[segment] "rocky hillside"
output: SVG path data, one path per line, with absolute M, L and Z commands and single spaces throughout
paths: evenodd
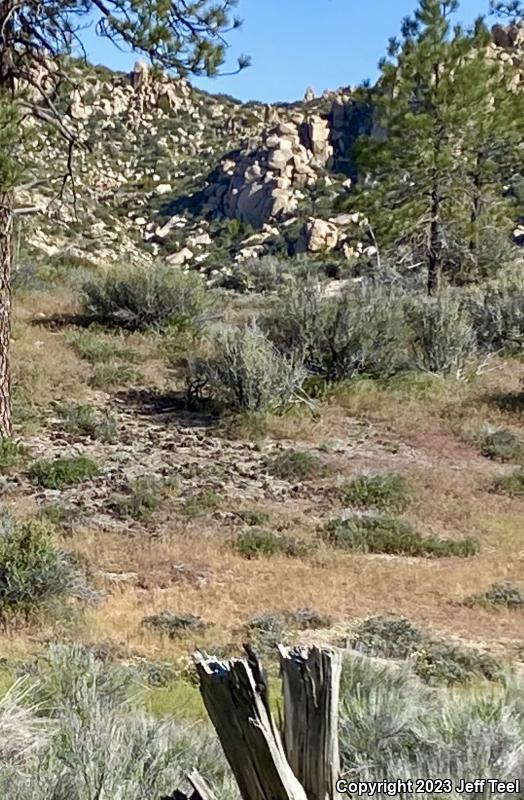
M 157 73 L 139 61 L 129 75 L 75 61 L 68 64 L 69 83 L 60 85 L 55 102 L 63 114 L 63 124 L 76 140 L 73 158 L 74 182 L 64 181 L 69 155 L 65 141 L 42 125 L 30 140 L 33 163 L 28 189 L 19 193 L 20 206 L 37 206 L 41 212 L 24 218 L 19 228 L 18 263 L 30 265 L 36 262 L 83 265 L 150 261 L 161 257 L 174 265 L 199 266 L 212 276 L 232 262 L 265 254 L 328 253 L 349 262 L 367 248 L 368 255 L 374 254 L 364 220 L 357 214 L 336 212 L 338 204 L 351 189 L 352 170 L 347 158 L 348 146 L 358 134 L 372 127 L 371 112 L 354 101 L 350 87 L 327 93 L 317 99 L 309 88 L 302 102 L 270 106 L 254 102 L 243 104 L 227 96 L 206 94 L 181 80 Z M 501 58 L 520 58 L 523 31 L 495 26 L 492 53 Z

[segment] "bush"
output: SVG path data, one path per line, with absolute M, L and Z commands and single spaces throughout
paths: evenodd
M 301 481 L 321 477 L 325 471 L 323 465 L 316 455 L 310 452 L 290 449 L 279 453 L 271 459 L 266 462 L 266 468 L 273 475 L 281 479 L 289 481 Z
M 79 456 L 69 458 L 65 457 L 52 460 L 41 460 L 34 462 L 30 467 L 29 472 L 30 476 L 41 486 L 48 489 L 63 489 L 68 486 L 76 484 L 93 477 L 98 473 L 98 467 L 93 461 L 86 457 Z
M 440 374 L 453 373 L 458 376 L 462 375 L 468 363 L 476 353 L 476 337 L 472 320 L 459 299 L 446 290 L 435 297 L 418 297 L 410 305 L 410 322 L 414 332 L 414 355 L 417 366 L 426 371 Z
M 318 283 L 311 280 L 292 282 L 273 314 L 267 317 L 264 324 L 269 336 L 283 354 L 301 358 L 312 373 L 319 374 L 332 382 L 363 374 L 384 378 L 408 367 L 409 332 L 406 323 L 403 295 L 391 288 L 377 285 L 357 285 L 345 290 L 335 297 L 323 298 Z
M 482 455 L 486 457 L 503 463 L 512 461 L 517 462 L 523 457 L 524 453 L 522 442 L 518 436 L 508 429 L 500 429 L 495 431 L 487 432 L 483 435 L 480 444 L 480 450 Z
M 467 603 L 477 603 L 488 607 L 493 606 L 515 609 L 519 608 L 524 610 L 524 593 L 516 586 L 510 583 L 494 583 L 486 592 L 474 595 L 468 599 Z
M 82 298 L 85 311 L 102 324 L 133 330 L 149 329 L 162 330 L 169 328 L 200 333 L 212 316 L 215 305 L 214 295 L 208 290 L 198 274 L 181 272 L 163 265 L 156 265 L 146 268 L 142 267 L 109 272 L 101 279 L 85 283 L 82 292 Z
M 215 355 L 206 360 L 190 362 L 189 385 L 199 383 L 211 390 L 213 396 L 221 402 L 236 410 L 261 411 L 284 408 L 292 402 L 303 399 L 302 387 L 307 374 L 299 360 L 282 356 L 254 324 L 250 326 L 219 336 L 214 343 Z
M 511 685 L 501 691 L 499 686 L 470 687 L 459 691 L 445 688 L 431 689 L 415 680 L 406 665 L 401 666 L 375 662 L 364 656 L 349 654 L 344 661 L 341 694 L 340 731 L 341 772 L 348 780 L 379 781 L 390 775 L 426 782 L 429 775 L 447 777 L 455 787 L 460 780 L 474 781 L 477 775 L 506 775 L 508 780 L 523 768 L 521 684 Z M 391 785 L 387 781 L 384 789 L 376 793 L 377 800 L 386 800 Z M 437 796 L 429 792 L 420 796 L 425 798 Z
M 270 515 L 266 512 L 255 509 L 244 509 L 236 512 L 236 515 L 246 524 L 250 526 L 261 526 L 270 522 Z
M 181 720 L 158 719 L 142 712 L 130 696 L 128 678 L 133 676 L 131 670 L 99 662 L 80 647 L 52 648 L 44 674 L 40 668 L 34 680 L 36 698 L 43 698 L 43 708 L 29 709 L 24 720 L 19 710 L 27 707 L 27 683 L 14 689 L 6 703 L 0 701 L 0 728 L 2 733 L 0 751 L 9 756 L 0 759 L 0 795 L 3 800 L 66 800 L 93 800 L 97 797 L 132 800 L 167 797 L 173 793 L 173 787 L 182 786 L 188 772 L 195 768 L 207 777 L 219 797 L 230 800 L 236 797 L 231 776 L 216 738 L 206 726 L 184 721 L 184 708 L 180 708 Z M 16 718 L 21 722 L 18 729 L 3 724 Z
M 348 485 L 338 489 L 337 493 L 343 503 L 352 506 L 364 508 L 372 508 L 382 511 L 392 510 L 402 512 L 409 506 L 411 500 L 406 479 L 401 474 L 391 473 L 382 475 L 368 476 L 361 476 Z
M 407 619 L 399 617 L 386 617 L 378 616 L 366 619 L 356 628 L 349 643 L 352 648 L 368 656 L 405 660 L 410 659 L 416 674 L 426 683 L 437 684 L 447 684 L 466 683 L 479 677 L 483 677 L 489 680 L 498 680 L 501 676 L 501 665 L 490 656 L 471 648 L 464 648 L 439 639 L 434 639 L 418 629 Z
M 22 459 L 23 454 L 23 450 L 20 444 L 13 439 L 5 438 L 0 438 L 0 474 L 7 473 L 11 471 L 19 465 Z
M 468 557 L 478 553 L 479 546 L 476 540 L 470 539 L 455 540 L 451 539 L 442 539 L 432 536 L 424 536 L 414 531 L 407 522 L 392 517 L 377 515 L 355 515 L 346 520 L 334 520 L 328 523 L 325 529 L 325 536 L 329 543 L 343 549 L 366 553 L 377 553 L 397 555 L 435 557 Z
M 146 521 L 159 507 L 162 497 L 162 486 L 159 481 L 149 477 L 141 477 L 130 483 L 127 494 L 116 496 L 111 501 L 110 506 L 120 517 L 125 518 L 129 517 L 137 521 Z
M 107 413 L 103 413 L 97 414 L 95 410 L 89 405 L 76 404 L 68 404 L 57 407 L 57 413 L 61 421 L 61 427 L 65 432 L 78 436 L 85 436 L 111 444 L 115 443 L 118 439 L 116 423 L 115 418 Z
M 262 557 L 269 557 L 277 554 L 281 554 L 290 557 L 303 557 L 309 552 L 309 548 L 305 542 L 290 536 L 278 535 L 271 531 L 267 531 L 262 529 L 251 528 L 242 532 L 234 539 L 233 544 L 234 550 L 247 559 Z
M 96 364 L 88 381 L 90 387 L 96 389 L 107 391 L 131 385 L 139 384 L 143 378 L 141 372 L 129 364 L 109 362 L 107 363 Z
M 101 335 L 88 330 L 82 330 L 73 334 L 69 340 L 72 347 L 78 356 L 93 365 L 113 361 L 122 361 L 130 363 L 135 363 L 141 360 L 141 354 L 129 346 L 126 342 L 124 335 L 116 336 Z
M 0 538 L 0 615 L 19 612 L 26 615 L 48 604 L 52 601 L 64 599 L 68 596 L 75 596 L 85 600 L 94 600 L 94 595 L 88 588 L 84 576 L 77 568 L 74 558 L 56 547 L 53 528 L 44 520 L 32 519 L 17 523 L 4 516 Z
M 474 322 L 480 347 L 487 352 L 498 351 L 517 354 L 521 353 L 524 347 L 524 280 L 522 276 L 522 270 L 515 270 L 488 284 L 484 291 L 477 292 L 470 300 L 470 309 Z
M 191 633 L 200 633 L 207 627 L 200 617 L 192 614 L 174 614 L 168 610 L 146 617 L 142 621 L 142 625 L 153 629 L 158 632 L 166 635 L 172 639 Z
M 519 497 L 524 496 L 524 469 L 519 469 L 508 475 L 500 476 L 493 481 L 492 487 L 492 491 L 499 493 L 506 494 L 512 497 Z
M 257 258 L 251 258 L 233 265 L 228 271 L 220 274 L 219 285 L 226 289 L 238 292 L 252 292 L 259 293 L 274 292 L 286 285 L 290 278 L 291 272 L 290 267 L 293 263 L 288 260 L 283 261 L 272 255 L 268 255 Z

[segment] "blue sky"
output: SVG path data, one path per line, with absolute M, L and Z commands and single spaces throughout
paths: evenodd
M 416 0 L 240 0 L 237 11 L 244 21 L 243 27 L 230 35 L 230 67 L 234 67 L 238 54 L 247 52 L 252 58 L 252 66 L 238 76 L 193 80 L 197 85 L 209 91 L 227 93 L 245 101 L 252 99 L 269 102 L 301 99 L 307 86 L 311 85 L 316 93 L 341 86 L 356 85 L 366 78 L 373 80 L 377 74 L 377 62 L 384 54 L 389 37 L 397 33 L 402 19 L 413 11 L 417 4 Z M 137 57 L 132 54 L 119 52 L 109 43 L 86 31 L 86 48 L 91 61 L 124 70 L 129 70 Z M 458 17 L 463 22 L 469 23 L 477 16 L 488 12 L 489 0 L 462 0 Z

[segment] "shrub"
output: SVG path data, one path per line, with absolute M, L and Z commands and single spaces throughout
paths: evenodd
M 22 459 L 23 454 L 23 450 L 20 444 L 14 440 L 9 438 L 0 438 L 0 474 L 7 473 L 11 471 L 19 465 Z
M 213 512 L 220 508 L 221 498 L 216 492 L 207 489 L 203 489 L 185 500 L 182 510 L 187 517 L 195 519 Z
M 508 475 L 500 476 L 493 481 L 492 487 L 492 491 L 499 493 L 506 494 L 512 497 L 519 497 L 524 496 L 524 469 L 519 469 Z
M 85 436 L 108 443 L 115 443 L 118 439 L 116 419 L 106 412 L 98 414 L 90 405 L 74 404 L 67 404 L 58 407 L 57 412 L 61 422 L 61 427 L 66 432 L 78 436 Z
M 448 291 L 444 291 L 435 297 L 418 297 L 410 305 L 410 321 L 414 331 L 414 352 L 416 365 L 422 369 L 431 373 L 453 373 L 460 376 L 476 352 L 476 337 L 471 317 L 464 308 L 459 298 L 455 297 Z
M 143 379 L 141 372 L 129 364 L 109 362 L 95 365 L 91 375 L 88 380 L 89 387 L 106 391 L 138 383 Z
M 355 629 L 349 643 L 352 648 L 366 655 L 383 658 L 410 659 L 416 674 L 427 683 L 445 684 L 466 683 L 478 677 L 483 677 L 489 680 L 498 680 L 501 676 L 501 668 L 499 663 L 488 655 L 471 648 L 464 648 L 439 639 L 434 639 L 421 631 L 405 618 L 377 616 L 366 619 Z
M 394 510 L 400 512 L 407 508 L 411 499 L 409 494 L 407 481 L 402 475 L 394 473 L 371 476 L 362 475 L 346 486 L 342 486 L 337 492 L 343 503 L 349 505 L 364 508 L 372 508 L 382 511 Z
M 266 468 L 274 476 L 287 481 L 301 481 L 313 478 L 321 477 L 325 470 L 319 458 L 314 454 L 308 451 L 303 451 L 288 449 L 278 454 L 266 462 Z
M 116 496 L 111 501 L 110 506 L 119 516 L 124 518 L 129 517 L 137 521 L 146 521 L 158 508 L 160 504 L 162 496 L 162 486 L 159 481 L 149 477 L 140 477 L 128 485 L 128 494 Z
M 480 347 L 487 352 L 499 351 L 518 354 L 522 352 L 524 345 L 524 280 L 522 276 L 522 270 L 515 270 L 489 283 L 483 292 L 477 292 L 470 301 L 470 307 L 475 326 Z
M 223 288 L 241 293 L 246 292 L 264 293 L 277 291 L 289 281 L 291 273 L 290 267 L 292 263 L 288 260 L 283 261 L 272 255 L 268 255 L 257 258 L 251 258 L 231 266 L 228 271 L 220 274 L 219 285 Z
M 395 659 L 406 659 L 422 645 L 424 639 L 421 633 L 408 619 L 400 617 L 387 617 L 377 616 L 368 618 L 358 625 L 349 641 L 351 647 L 367 655 Z
M 81 456 L 69 458 L 65 457 L 52 460 L 40 460 L 35 462 L 30 466 L 29 473 L 32 478 L 41 486 L 48 489 L 62 489 L 68 486 L 76 484 L 93 477 L 98 473 L 98 467 L 93 461 L 86 457 Z
M 179 637 L 189 633 L 200 633 L 207 627 L 200 617 L 192 614 L 175 614 L 166 610 L 159 613 L 145 617 L 142 621 L 142 625 L 153 629 L 158 632 L 166 635 L 171 639 Z
M 343 549 L 366 553 L 377 553 L 397 555 L 435 557 L 467 557 L 477 554 L 479 547 L 474 539 L 442 539 L 432 536 L 424 536 L 414 531 L 408 523 L 402 520 L 382 515 L 354 515 L 348 519 L 331 521 L 326 526 L 325 535 L 328 542 Z
M 125 686 L 125 676 L 133 677 L 131 670 L 100 663 L 77 647 L 62 647 L 58 657 L 54 648 L 44 675 L 39 671 L 36 677 L 35 695 L 46 699 L 37 719 L 35 710 L 24 726 L 2 738 L 1 752 L 17 754 L 16 764 L 10 757 L 0 759 L 0 796 L 5 800 L 48 800 L 52 797 L 70 800 L 92 800 L 96 797 L 135 800 L 165 797 L 173 793 L 173 787 L 182 786 L 186 775 L 194 768 L 205 774 L 219 797 L 234 800 L 233 778 L 228 774 L 226 763 L 216 738 L 207 727 L 183 720 L 184 708 L 180 708 L 182 719 L 158 719 L 143 712 L 129 694 L 129 680 Z M 18 709 L 28 705 L 23 692 L 28 690 L 23 686 L 9 697 L 9 706 Z M 5 704 L 0 704 L 1 726 L 4 733 Z M 8 713 L 12 720 L 14 715 L 10 709 Z M 21 731 L 27 733 L 21 741 Z
M 501 429 L 489 432 L 486 432 L 483 436 L 480 443 L 480 450 L 482 455 L 488 458 L 504 463 L 504 462 L 519 461 L 524 454 L 522 442 L 518 436 L 508 429 Z
M 271 650 L 284 641 L 286 636 L 286 615 L 282 612 L 266 612 L 255 615 L 246 622 L 245 627 L 251 638 L 253 638 L 259 647 L 265 650 Z
M 84 575 L 77 568 L 74 558 L 56 547 L 53 528 L 45 520 L 32 519 L 17 523 L 4 517 L 0 539 L 0 615 L 18 612 L 26 615 L 46 605 L 51 601 L 64 599 L 68 596 L 75 596 L 85 600 L 94 600 L 94 594 L 88 590 Z
M 212 394 L 221 402 L 236 410 L 257 411 L 264 411 L 283 408 L 298 399 L 303 399 L 302 387 L 307 374 L 299 360 L 282 356 L 254 324 L 217 337 L 214 348 L 216 353 L 206 360 L 189 362 L 189 382 L 200 382 L 211 390 Z
M 309 370 L 332 381 L 350 378 L 360 374 L 383 377 L 396 373 L 408 365 L 409 332 L 406 323 L 403 296 L 393 289 L 377 285 L 357 285 L 345 290 L 335 297 L 323 298 L 318 282 L 310 280 L 292 282 L 274 312 L 265 319 L 264 325 L 271 339 L 283 354 L 301 358 Z
M 495 606 L 515 609 L 520 608 L 524 608 L 524 594 L 515 584 L 507 583 L 495 583 L 485 592 L 480 594 L 476 594 L 468 598 L 468 603 L 476 603 L 487 606 Z
M 233 541 L 233 548 L 242 556 L 249 559 L 260 557 L 268 557 L 273 555 L 280 554 L 290 557 L 303 557 L 309 552 L 309 548 L 305 542 L 289 536 L 280 535 L 261 529 L 251 528 L 240 533 Z
M 250 526 L 260 526 L 266 524 L 270 521 L 270 515 L 266 512 L 253 509 L 247 509 L 236 512 L 237 516 L 246 524 Z
M 195 273 L 185 273 L 161 264 L 146 268 L 142 267 L 109 272 L 101 279 L 85 283 L 82 292 L 83 304 L 86 312 L 92 315 L 94 319 L 103 324 L 133 330 L 155 329 L 160 330 L 172 328 L 182 331 L 190 330 L 198 334 L 211 318 L 215 304 L 214 296 L 206 287 L 200 276 Z
M 83 330 L 72 335 L 69 340 L 72 347 L 78 356 L 92 364 L 106 363 L 110 361 L 124 361 L 130 363 L 135 363 L 141 360 L 141 354 L 127 345 L 125 338 L 122 336 L 102 336 L 91 331 Z

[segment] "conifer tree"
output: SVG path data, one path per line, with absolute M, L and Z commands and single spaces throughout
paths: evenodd
M 375 133 L 357 142 L 356 155 L 363 188 L 361 199 L 380 241 L 392 245 L 408 244 L 410 251 L 426 270 L 428 294 L 437 291 L 443 270 L 454 272 L 478 264 L 481 245 L 481 231 L 487 215 L 497 210 L 498 217 L 508 214 L 508 205 L 501 197 L 501 184 L 511 173 L 523 128 L 518 106 L 522 98 L 509 90 L 514 67 L 487 56 L 490 35 L 483 22 L 478 20 L 471 32 L 452 25 L 451 18 L 458 8 L 458 0 L 421 0 L 414 16 L 403 21 L 401 42 L 391 39 L 387 57 L 381 64 L 381 77 L 376 92 Z

